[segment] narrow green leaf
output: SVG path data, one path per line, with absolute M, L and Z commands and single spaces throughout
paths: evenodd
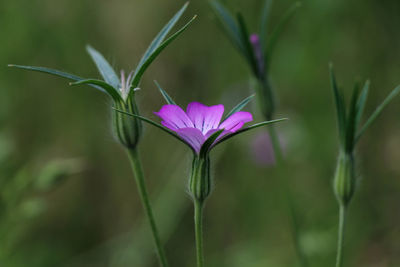
M 268 42 L 267 43 L 265 49 L 265 59 L 264 61 L 266 65 L 269 65 L 274 49 L 279 38 L 285 27 L 293 16 L 299 7 L 301 7 L 301 2 L 295 2 L 292 7 L 288 9 L 288 10 L 284 15 L 280 21 L 272 32 Z
M 223 137 L 219 140 L 217 142 L 214 146 L 215 146 L 237 135 L 248 131 L 259 127 L 275 123 L 287 120 L 287 118 L 282 118 L 284 119 L 279 119 L 268 121 L 261 122 L 239 130 L 231 134 L 227 135 Z
M 352 152 L 354 148 L 355 140 L 356 125 L 357 107 L 357 103 L 358 101 L 360 88 L 359 83 L 356 83 L 352 94 L 348 115 L 346 122 L 346 141 L 345 147 L 347 152 Z
M 211 6 L 216 14 L 225 32 L 230 40 L 239 52 L 243 54 L 243 56 L 246 56 L 246 52 L 245 45 L 243 44 L 239 28 L 235 21 L 234 17 L 231 14 L 224 6 L 217 1 L 215 0 L 211 0 L 213 1 L 210 1 Z
M 259 76 L 258 65 L 254 54 L 254 50 L 252 45 L 250 42 L 250 36 L 247 29 L 246 25 L 242 16 L 239 12 L 237 16 L 241 38 L 245 48 L 246 53 L 245 55 L 252 70 L 255 76 Z
M 87 80 L 82 80 L 75 82 L 69 84 L 72 85 L 79 85 L 83 84 L 94 85 L 98 86 L 104 89 L 107 93 L 109 95 L 116 101 L 123 101 L 123 100 L 119 92 L 113 87 L 107 83 L 103 81 L 94 79 L 85 79 Z
M 143 56 L 139 62 L 138 67 L 136 68 L 140 68 L 149 57 L 159 46 L 164 40 L 167 35 L 177 22 L 180 18 L 186 9 L 189 3 L 190 2 L 186 2 L 184 5 L 171 19 L 162 29 L 153 40 Z
M 265 1 L 260 22 L 260 28 L 259 32 L 260 36 L 261 47 L 265 47 L 267 38 L 268 25 L 268 21 L 271 8 L 273 1 L 274 0 L 265 0 Z
M 205 157 L 206 155 L 209 151 L 211 147 L 216 140 L 221 134 L 224 130 L 225 129 L 220 129 L 214 133 L 205 141 L 201 147 L 200 152 L 200 157 Z
M 366 130 L 375 120 L 380 114 L 386 106 L 387 105 L 390 103 L 393 98 L 399 94 L 400 90 L 400 85 L 396 87 L 385 99 L 376 109 L 369 118 L 361 129 L 358 133 L 356 139 L 356 143 L 362 135 L 363 135 Z
M 140 67 L 136 69 L 133 80 L 131 86 L 132 87 L 136 88 L 139 84 L 142 77 L 145 71 L 158 55 L 174 40 L 182 33 L 186 30 L 188 26 L 192 23 L 197 16 L 194 16 L 190 21 L 186 23 L 183 27 L 176 32 L 167 39 L 159 46 L 152 53 L 147 59 Z M 133 91 L 132 89 L 131 92 Z
M 176 104 L 172 98 L 170 97 L 166 91 L 162 89 L 158 82 L 155 79 L 154 82 L 158 88 L 160 92 L 168 104 L 176 105 Z
M 340 143 L 345 146 L 346 116 L 346 111 L 344 99 L 343 94 L 339 91 L 333 69 L 333 65 L 331 63 L 330 66 L 330 74 L 331 86 L 333 90 L 337 114 L 338 131 L 339 133 Z
M 252 99 L 255 95 L 256 94 L 253 94 L 243 100 L 238 104 L 225 116 L 224 117 L 222 121 L 229 117 L 233 114 L 243 109 Z
M 89 45 L 87 45 L 86 48 L 88 53 L 89 53 L 97 68 L 104 80 L 106 82 L 116 89 L 119 89 L 120 85 L 120 81 L 117 75 L 114 70 L 108 62 L 103 56 L 102 54 Z
M 356 130 L 357 130 L 363 114 L 366 102 L 368 95 L 370 83 L 369 79 L 365 84 L 358 100 L 357 105 L 357 114 L 355 124 Z
M 71 74 L 57 70 L 44 67 L 28 66 L 10 64 L 7 66 L 27 70 L 45 73 L 64 78 L 76 81 L 86 80 L 84 78 Z M 103 93 L 107 93 L 104 89 L 100 87 L 93 84 L 90 84 L 90 86 L 97 89 L 98 90 L 102 91 Z
M 192 147 L 184 140 L 174 132 L 170 130 L 162 125 L 147 118 L 142 116 L 130 113 L 124 111 L 119 109 L 113 108 L 116 111 L 126 115 L 134 117 L 141 120 L 158 128 L 162 130 L 180 141 L 189 147 L 195 153 L 196 153 Z

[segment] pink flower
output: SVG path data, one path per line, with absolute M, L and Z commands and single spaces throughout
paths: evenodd
M 211 135 L 219 130 L 223 130 L 222 132 L 215 141 L 215 142 L 219 140 L 223 137 L 234 133 L 243 127 L 244 124 L 253 120 L 252 114 L 248 112 L 240 111 L 235 112 L 223 120 L 224 107 L 222 104 L 211 106 L 207 106 L 197 102 L 193 102 L 187 105 L 186 113 L 181 107 L 172 104 L 164 105 L 159 112 L 154 113 L 162 119 L 161 124 L 171 130 L 177 133 L 187 144 L 193 148 L 196 153 L 199 153 L 202 146 Z

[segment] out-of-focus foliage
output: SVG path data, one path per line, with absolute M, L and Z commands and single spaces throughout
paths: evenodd
M 149 232 L 146 226 L 132 175 L 124 153 L 114 141 L 107 125 L 110 120 L 107 98 L 89 87 L 69 87 L 62 80 L 45 75 L 6 68 L 8 63 L 46 66 L 90 77 L 99 77 L 84 49 L 86 44 L 93 44 L 113 65 L 132 70 L 153 37 L 184 1 L 136 0 L 97 1 L 79 0 L 5 0 L 0 2 L 0 25 L 2 36 L 0 44 L 0 143 L 1 225 L 7 218 L 15 229 L 1 230 L 1 254 L 11 247 L 0 266 L 118 266 L 157 266 Z M 344 88 L 350 90 L 355 78 L 371 80 L 370 95 L 364 111 L 369 114 L 400 81 L 400 34 L 400 2 L 396 0 L 305 1 L 278 41 L 270 67 L 271 80 L 280 99 L 276 117 L 290 117 L 289 121 L 277 127 L 285 145 L 288 169 L 301 224 L 301 242 L 313 267 L 333 265 L 336 245 L 337 205 L 332 190 L 332 181 L 338 147 L 333 97 L 329 83 L 328 62 L 332 61 Z M 276 187 L 280 178 L 273 168 L 260 165 L 253 147 L 269 150 L 261 129 L 230 141 L 213 152 L 215 191 L 205 209 L 205 253 L 207 266 L 255 267 L 274 266 L 293 266 L 295 257 L 290 239 L 288 219 Z M 249 72 L 245 62 L 221 33 L 216 19 L 207 1 L 193 1 L 183 19 L 190 19 L 190 14 L 198 14 L 198 18 L 185 33 L 163 52 L 144 75 L 138 101 L 143 115 L 150 117 L 164 102 L 152 80 L 156 79 L 178 104 L 185 106 L 190 101 L 200 101 L 206 104 L 224 103 L 228 110 L 252 92 L 248 85 Z M 348 266 L 400 266 L 400 215 L 397 204 L 400 200 L 400 99 L 394 99 L 384 112 L 383 116 L 372 125 L 360 141 L 358 149 L 360 184 L 352 203 L 347 225 L 345 257 Z M 172 266 L 192 266 L 194 262 L 192 211 L 186 189 L 190 165 L 190 151 L 158 130 L 146 126 L 140 147 L 152 200 Z M 40 175 L 51 175 L 55 158 L 85 158 L 84 171 L 56 185 L 54 189 L 41 193 L 32 187 Z M 220 1 L 232 11 L 240 10 L 248 20 L 248 30 L 258 29 L 258 15 L 264 1 L 253 0 L 247 1 Z M 12 202 L 6 199 L 6 184 L 20 187 L 30 185 L 23 195 L 10 194 L 19 198 L 18 205 L 8 210 Z M 293 0 L 274 1 L 269 24 L 274 25 Z M 259 110 L 254 106 L 252 111 L 260 118 Z M 30 219 L 17 219 L 22 214 Z

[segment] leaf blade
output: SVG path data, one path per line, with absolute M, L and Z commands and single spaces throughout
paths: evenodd
M 107 83 L 103 81 L 95 79 L 84 79 L 86 80 L 82 80 L 75 82 L 69 84 L 72 85 L 80 85 L 84 84 L 91 85 L 95 85 L 100 87 L 104 89 L 108 95 L 112 97 L 114 101 L 123 101 L 122 97 L 116 89 Z
M 108 62 L 101 53 L 89 45 L 88 46 L 87 44 L 86 49 L 89 54 L 94 62 L 99 72 L 105 81 L 116 89 L 119 89 L 120 83 L 120 81 L 117 75 L 114 70 Z
M 252 100 L 255 95 L 254 93 L 253 95 L 251 95 L 246 98 L 239 103 L 225 116 L 224 117 L 222 121 L 223 121 L 235 113 L 241 110 Z
M 391 91 L 391 92 L 384 100 L 375 110 L 366 122 L 361 129 L 357 134 L 356 141 L 357 142 L 366 130 L 375 120 L 380 114 L 387 105 L 392 101 L 395 96 L 400 93 L 400 85 L 399 85 Z
M 138 86 L 143 75 L 145 71 L 158 55 L 174 40 L 182 33 L 186 30 L 188 26 L 192 23 L 197 16 L 195 16 L 181 28 L 176 32 L 164 41 L 147 59 L 140 67 L 136 69 L 132 82 L 131 87 L 138 87 Z M 129 91 L 132 92 L 133 90 Z
M 166 101 L 168 103 L 166 104 L 177 105 L 175 102 L 169 95 L 166 91 L 162 89 L 158 82 L 155 79 L 154 82 L 158 88 L 160 92 Z
M 76 75 L 57 70 L 49 68 L 44 67 L 30 66 L 20 65 L 10 64 L 7 66 L 27 70 L 34 71 L 48 74 L 76 81 L 86 80 L 85 79 Z M 104 93 L 107 93 L 104 89 L 98 86 L 93 85 L 89 85 L 92 87 Z
M 138 67 L 139 69 L 148 58 L 157 48 L 164 40 L 167 35 L 177 22 L 180 18 L 186 9 L 190 2 L 186 2 L 182 8 L 177 12 L 155 37 L 139 62 L 137 69 Z
M 214 146 L 215 146 L 237 135 L 248 131 L 256 128 L 271 124 L 283 121 L 288 120 L 287 118 L 281 118 L 283 119 L 278 119 L 274 120 L 261 122 L 239 130 L 231 134 L 227 135 L 226 135 L 219 140 Z

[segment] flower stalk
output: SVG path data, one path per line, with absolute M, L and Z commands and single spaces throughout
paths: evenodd
M 127 148 L 128 157 L 129 157 L 132 169 L 135 179 L 137 186 L 138 191 L 141 201 L 143 207 L 148 220 L 153 237 L 156 248 L 156 250 L 160 263 L 160 265 L 164 267 L 168 267 L 167 259 L 164 251 L 154 217 L 147 190 L 144 179 L 144 175 L 142 166 L 139 154 L 136 148 Z

